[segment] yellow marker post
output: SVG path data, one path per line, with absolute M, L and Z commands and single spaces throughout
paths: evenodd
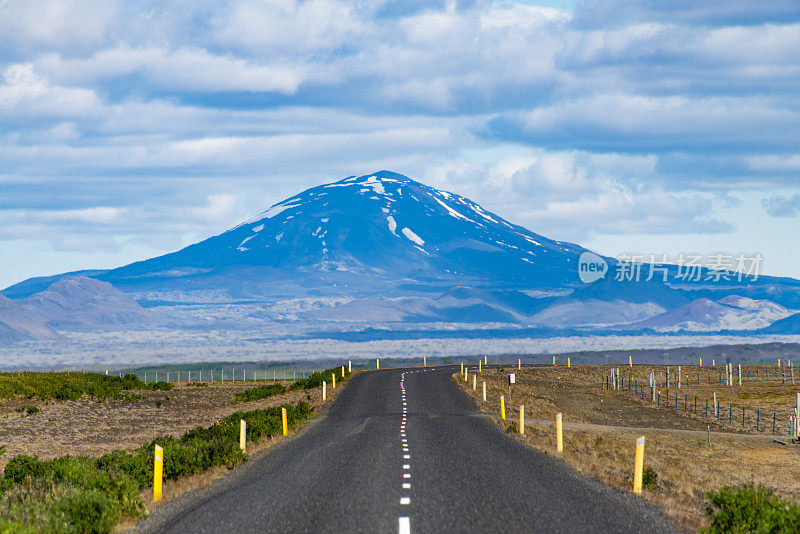
M 332 389 L 335 389 L 336 385 L 335 373 L 331 373 L 332 381 Z
M 483 381 L 482 385 L 483 401 L 486 402 L 486 383 L 487 382 Z
M 556 364 L 555 360 L 555 356 L 553 356 L 552 359 L 552 365 L 555 366 Z
M 348 372 L 352 372 L 352 369 L 351 362 L 352 361 L 348 360 Z
M 715 360 L 716 359 L 712 358 L 712 367 L 715 366 Z
M 779 358 L 777 359 L 778 365 L 779 369 L 781 366 L 781 359 Z
M 379 366 L 379 359 L 376 359 L 376 369 L 377 369 L 381 368 Z
M 519 434 L 522 435 L 524 434 L 524 405 L 520 405 L 519 414 Z
M 632 358 L 629 354 L 629 367 L 632 367 Z
M 282 422 L 283 434 L 284 436 L 288 435 L 287 411 L 285 407 L 284 406 L 282 409 Z
M 699 366 L 702 367 L 702 357 L 700 357 L 699 360 Z
M 483 361 L 479 360 L 479 367 L 478 372 L 482 372 L 482 362 Z
M 504 396 L 501 396 L 500 401 L 501 415 L 501 419 L 505 420 L 506 419 L 505 414 L 505 407 Z
M 518 359 L 518 370 L 521 370 L 521 359 Z
M 343 364 L 341 367 L 341 378 L 343 379 L 345 375 L 345 372 Z
M 240 444 L 239 442 L 240 448 L 243 452 L 246 451 L 246 421 L 240 418 Z
M 426 356 L 424 356 L 423 359 L 423 363 L 424 365 L 422 366 L 427 367 Z
M 461 362 L 460 367 L 461 370 L 460 371 L 462 375 L 464 372 L 463 362 Z
M 563 435 L 562 414 L 558 413 L 556 417 L 556 430 L 557 452 L 562 454 L 563 450 Z
M 567 360 L 568 366 L 568 368 L 571 368 L 571 362 L 569 356 Z
M 155 444 L 154 461 L 154 470 L 153 493 L 153 502 L 157 501 L 161 499 L 162 495 L 163 467 L 163 450 L 161 446 Z
M 476 379 L 477 375 L 475 374 L 473 374 L 473 391 L 476 391 Z
M 643 466 L 644 452 L 645 437 L 641 436 L 636 440 L 635 461 L 633 487 L 633 493 L 637 494 L 641 494 L 642 490 Z
M 323 402 L 326 401 L 326 383 L 327 382 L 323 381 L 322 388 L 322 400 Z

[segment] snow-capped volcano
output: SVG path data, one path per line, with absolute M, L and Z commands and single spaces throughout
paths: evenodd
M 383 171 L 373 174 L 345 179 L 309 189 L 276 204 L 264 212 L 226 232 L 174 253 L 114 270 L 97 277 L 118 284 L 149 278 L 196 276 L 231 267 L 270 267 L 285 272 L 321 273 L 347 272 L 398 279 L 435 280 L 464 277 L 475 280 L 512 282 L 520 281 L 537 286 L 562 286 L 576 281 L 577 258 L 584 249 L 573 244 L 553 241 L 509 222 L 461 196 L 424 185 L 398 173 Z

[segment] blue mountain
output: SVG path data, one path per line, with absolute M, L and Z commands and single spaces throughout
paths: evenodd
M 768 277 L 710 281 L 705 275 L 691 282 L 681 280 L 675 266 L 661 266 L 667 273 L 666 282 L 659 275 L 648 281 L 618 281 L 611 275 L 587 285 L 578 278 L 578 259 L 587 249 L 575 244 L 552 240 L 506 220 L 460 195 L 435 189 L 397 173 L 382 171 L 367 175 L 350 177 L 308 189 L 276 204 L 264 212 L 223 233 L 169 254 L 106 271 L 85 271 L 28 280 L 2 291 L 12 299 L 25 299 L 67 276 L 87 277 L 106 282 L 133 295 L 145 306 L 169 306 L 179 303 L 248 303 L 305 297 L 343 297 L 347 304 L 294 315 L 309 321 L 398 322 L 475 322 L 543 325 L 549 328 L 610 328 L 621 323 L 644 329 L 647 319 L 664 314 L 659 320 L 669 330 L 670 310 L 699 308 L 702 303 L 731 296 L 776 303 L 790 310 L 800 309 L 800 281 Z M 611 271 L 617 264 L 612 258 L 604 258 Z M 694 321 L 695 328 L 703 328 L 703 321 Z M 793 322 L 784 328 L 788 331 L 796 328 Z
M 348 178 L 309 189 L 278 203 L 259 215 L 223 233 L 173 253 L 98 274 L 93 276 L 123 288 L 179 284 L 183 287 L 219 287 L 222 278 L 242 278 L 253 283 L 262 280 L 306 279 L 306 285 L 329 285 L 339 280 L 357 287 L 367 279 L 374 281 L 421 283 L 452 286 L 473 283 L 493 285 L 536 287 L 560 287 L 577 283 L 577 258 L 585 249 L 573 244 L 551 240 L 505 220 L 464 197 L 427 186 L 397 173 L 382 171 L 370 175 Z

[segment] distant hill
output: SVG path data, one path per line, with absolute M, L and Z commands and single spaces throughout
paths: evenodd
M 33 294 L 19 302 L 32 316 L 40 317 L 48 326 L 58 330 L 99 330 L 140 325 L 156 325 L 157 320 L 153 313 L 139 305 L 134 298 L 106 282 L 86 277 L 67 277 L 53 282 L 46 290 Z

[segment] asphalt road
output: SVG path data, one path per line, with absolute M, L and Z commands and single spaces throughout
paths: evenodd
M 664 515 L 641 499 L 611 489 L 576 472 L 558 460 L 523 445 L 505 433 L 487 416 L 479 414 L 474 402 L 451 379 L 453 367 L 377 370 L 356 374 L 328 408 L 327 413 L 303 431 L 206 488 L 163 505 L 137 528 L 142 532 L 192 533 L 307 532 L 662 532 L 672 530 Z

